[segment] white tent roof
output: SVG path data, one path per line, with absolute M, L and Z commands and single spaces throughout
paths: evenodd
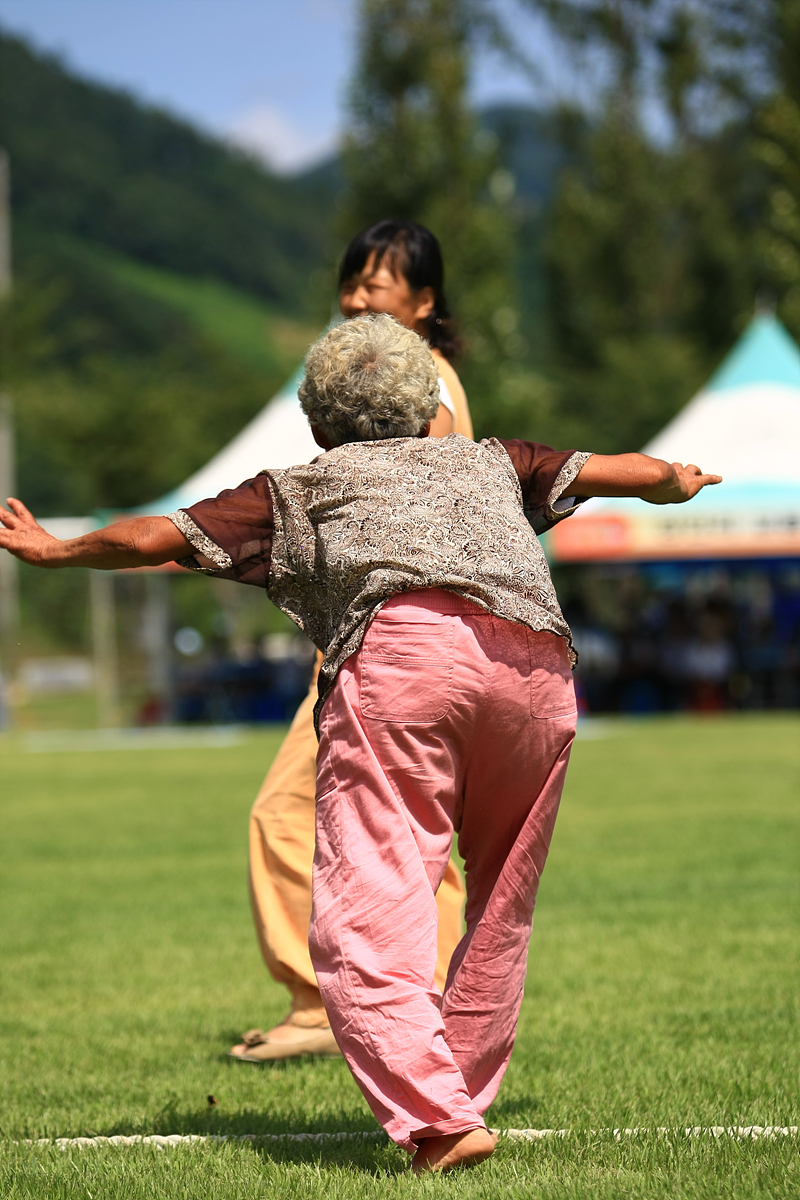
M 712 379 L 643 450 L 666 461 L 692 462 L 723 477 L 723 484 L 706 489 L 687 506 L 650 506 L 634 500 L 593 501 L 553 531 L 548 542 L 554 558 L 561 561 L 624 560 L 706 557 L 780 557 L 800 554 L 800 350 L 774 316 L 757 316 Z
M 728 487 L 747 483 L 800 485 L 800 351 L 775 317 L 756 317 L 727 360 L 702 391 L 643 449 L 645 453 L 671 461 L 690 461 L 724 476 Z

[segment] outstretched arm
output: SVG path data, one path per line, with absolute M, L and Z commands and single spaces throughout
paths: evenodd
M 570 494 L 581 498 L 634 496 L 653 504 L 683 503 L 695 496 L 703 487 L 721 482 L 721 476 L 702 473 L 699 467 L 692 464 L 669 463 L 636 452 L 611 456 L 592 454 L 568 488 Z
M 62 541 L 48 534 L 19 500 L 11 498 L 8 502 L 9 510 L 0 508 L 0 547 L 9 551 L 24 562 L 46 568 L 85 567 L 110 570 L 144 566 L 154 566 L 195 554 L 195 549 L 167 517 L 140 517 L 114 524 L 80 537 Z

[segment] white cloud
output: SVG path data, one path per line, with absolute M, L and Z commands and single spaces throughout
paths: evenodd
M 245 110 L 227 124 L 223 134 L 226 141 L 249 153 L 275 171 L 289 173 L 312 165 L 336 150 L 337 142 L 336 134 L 332 130 L 311 132 L 298 127 L 277 108 L 261 102 Z

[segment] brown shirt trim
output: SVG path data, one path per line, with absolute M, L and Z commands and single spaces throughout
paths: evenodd
M 273 499 L 268 478 L 262 474 L 236 488 L 223 491 L 215 498 L 201 501 L 168 517 L 200 553 L 215 564 L 216 569 L 202 568 L 194 557 L 180 560 L 180 565 L 255 586 L 267 588 L 271 564 L 274 529 Z
M 264 588 L 268 587 L 275 527 L 273 501 L 267 473 L 262 474 L 235 487 L 168 516 L 201 555 L 213 563 L 213 567 L 201 566 L 194 556 L 179 560 L 179 565 L 201 572 Z M 525 515 L 536 532 L 540 534 L 577 510 L 582 501 L 553 508 L 590 456 L 587 452 L 554 450 L 546 445 L 515 439 L 496 439 L 507 453 L 520 484 Z

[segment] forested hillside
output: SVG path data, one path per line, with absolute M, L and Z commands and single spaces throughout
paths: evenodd
M 279 178 L 169 116 L 143 106 L 125 94 L 78 79 L 55 60 L 37 56 L 18 39 L 0 36 L 0 144 L 8 152 L 11 170 L 14 291 L 4 322 L 3 384 L 13 392 L 16 414 L 19 492 L 40 513 L 74 513 L 143 503 L 172 487 L 232 437 L 283 382 L 323 322 L 329 307 L 325 254 L 331 191 L 325 176 L 296 181 Z
M 14 207 L 16 221 L 92 240 L 161 267 L 192 274 L 217 276 L 299 313 L 307 309 L 310 273 L 320 265 L 325 239 L 325 202 L 315 190 L 273 175 L 172 116 L 142 105 L 129 95 L 76 78 L 53 59 L 38 56 L 16 38 L 0 37 L 0 141 L 12 159 Z

